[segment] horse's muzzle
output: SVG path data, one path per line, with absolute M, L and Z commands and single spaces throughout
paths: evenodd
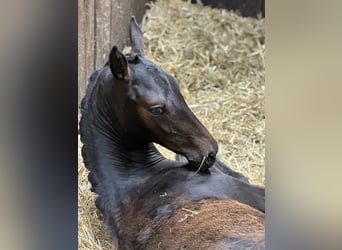
M 217 153 L 211 152 L 201 159 L 192 160 L 188 160 L 190 168 L 195 171 L 198 172 L 206 171 L 207 170 L 215 164 L 216 160 L 216 154 Z

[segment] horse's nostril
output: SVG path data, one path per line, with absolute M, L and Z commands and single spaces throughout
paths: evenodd
M 216 158 L 216 154 L 213 152 L 209 152 L 211 153 L 208 153 L 206 161 L 207 164 L 213 164 L 215 162 Z
M 208 157 L 211 159 L 215 159 L 216 158 L 215 154 L 216 155 L 215 153 L 211 152 L 208 154 Z

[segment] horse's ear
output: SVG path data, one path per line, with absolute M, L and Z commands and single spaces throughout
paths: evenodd
M 136 21 L 135 17 L 133 16 L 132 15 L 130 23 L 129 30 L 131 45 L 131 56 L 139 55 L 143 57 L 145 56 L 144 53 L 144 48 L 143 35 L 141 30 Z
M 119 80 L 123 80 L 128 81 L 128 70 L 127 61 L 124 55 L 118 50 L 116 46 L 114 46 L 111 51 L 110 54 L 109 59 L 109 63 L 111 71 L 114 77 Z

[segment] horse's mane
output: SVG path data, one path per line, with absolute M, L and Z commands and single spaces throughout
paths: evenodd
M 94 90 L 97 86 L 98 81 L 97 80 L 102 70 L 102 68 L 92 73 L 89 79 L 87 86 L 85 95 L 81 102 L 80 109 L 81 114 L 79 131 L 82 143 L 83 143 L 82 152 L 82 156 L 86 167 L 90 172 L 88 178 L 92 186 L 92 191 L 95 191 L 97 193 L 96 187 L 98 186 L 99 180 L 95 176 L 93 169 L 96 163 L 96 155 L 94 149 L 92 149 L 92 143 L 94 139 L 93 131 L 90 126 L 93 124 L 92 122 L 94 118 L 93 113 L 91 106 L 92 100 L 92 96 L 95 92 Z

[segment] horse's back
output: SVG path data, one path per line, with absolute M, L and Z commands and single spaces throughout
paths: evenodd
M 162 220 L 154 233 L 146 240 L 144 249 L 265 249 L 264 228 L 264 222 L 265 214 L 247 205 L 231 200 L 207 199 L 196 202 L 190 202 L 175 210 L 169 218 Z

